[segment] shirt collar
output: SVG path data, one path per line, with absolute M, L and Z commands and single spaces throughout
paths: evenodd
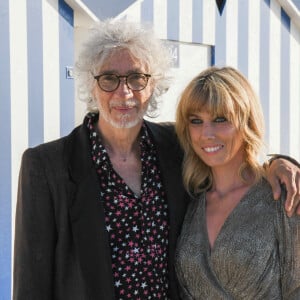
M 96 126 L 97 122 L 99 118 L 99 113 L 89 112 L 85 117 L 83 124 L 89 129 L 89 137 L 92 149 L 92 157 L 95 164 L 99 167 L 110 162 L 109 157 L 105 148 L 102 142 Z M 140 134 L 140 145 L 142 153 L 148 153 L 154 148 L 154 144 L 148 131 L 149 131 L 144 120 L 143 122 Z

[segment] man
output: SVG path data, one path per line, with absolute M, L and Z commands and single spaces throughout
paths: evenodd
M 79 97 L 87 102 L 89 113 L 82 124 L 68 136 L 26 151 L 22 160 L 16 217 L 16 230 L 14 272 L 14 299 L 164 299 L 178 299 L 177 284 L 174 269 L 174 251 L 188 200 L 181 181 L 181 167 L 182 155 L 172 124 L 157 124 L 145 121 L 143 116 L 157 107 L 157 99 L 170 85 L 166 75 L 171 65 L 170 56 L 166 49 L 151 31 L 125 21 L 112 22 L 108 21 L 97 26 L 85 44 L 76 66 L 78 82 Z M 277 194 L 279 184 L 277 176 L 287 185 L 290 195 L 288 203 L 293 203 L 296 183 L 290 179 L 300 175 L 299 169 L 288 161 L 276 160 L 271 165 L 271 178 Z

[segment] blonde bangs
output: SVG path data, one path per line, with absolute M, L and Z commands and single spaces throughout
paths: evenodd
M 182 98 L 183 102 L 181 107 L 183 116 L 186 123 L 188 121 L 190 116 L 200 111 L 206 111 L 214 117 L 224 117 L 234 124 L 238 125 L 236 118 L 234 117 L 236 113 L 236 107 L 235 102 L 232 95 L 229 93 L 229 89 L 226 88 L 222 82 L 218 82 L 215 78 L 205 77 L 206 78 L 201 77 L 200 79 L 196 78 L 191 84 L 184 94 Z

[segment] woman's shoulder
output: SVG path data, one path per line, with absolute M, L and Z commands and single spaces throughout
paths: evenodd
M 266 196 L 266 198 L 269 198 L 272 193 L 272 188 L 268 181 L 263 177 L 259 180 L 259 181 L 255 183 L 253 187 L 255 192 L 263 197 L 264 196 Z
M 268 181 L 264 178 L 263 177 L 260 181 L 255 184 L 252 195 L 260 202 L 265 205 L 266 205 L 271 209 L 278 210 L 278 206 L 280 209 L 280 207 L 284 208 L 284 203 L 286 196 L 286 190 L 284 185 L 281 185 L 281 191 L 282 191 L 279 199 L 277 200 L 274 199 L 272 187 Z

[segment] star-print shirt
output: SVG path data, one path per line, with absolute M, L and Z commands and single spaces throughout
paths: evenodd
M 90 140 L 92 147 L 92 156 L 98 175 L 101 192 L 99 196 L 99 201 L 103 201 L 105 214 L 106 229 L 108 233 L 112 262 L 112 269 L 116 299 L 167 299 L 168 281 L 167 273 L 168 267 L 167 259 L 168 245 L 168 214 L 166 198 L 162 183 L 156 150 L 144 124 L 141 130 L 140 147 L 141 151 L 142 171 L 141 197 L 136 196 L 114 169 L 107 153 L 96 130 L 96 125 L 99 115 L 90 113 L 86 117 L 86 123 L 90 132 Z

